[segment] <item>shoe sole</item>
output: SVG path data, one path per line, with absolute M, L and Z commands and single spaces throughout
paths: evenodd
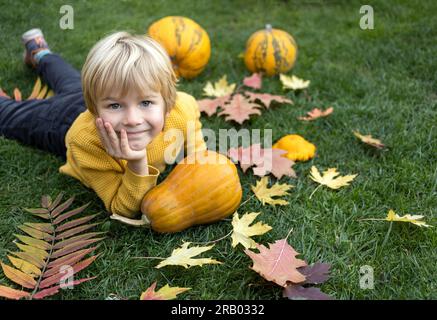
M 36 37 L 40 36 L 43 37 L 43 34 L 41 30 L 42 29 L 36 28 L 29 30 L 22 35 L 22 43 L 25 44 L 29 41 Z

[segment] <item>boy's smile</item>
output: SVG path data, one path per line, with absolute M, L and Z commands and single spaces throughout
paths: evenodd
M 113 93 L 110 95 L 102 97 L 99 101 L 97 107 L 98 116 L 102 118 L 104 122 L 109 122 L 119 138 L 121 137 L 121 129 L 126 130 L 130 148 L 134 150 L 140 150 L 145 149 L 152 139 L 156 136 L 163 130 L 165 113 L 165 107 L 162 95 L 158 92 L 150 91 L 146 94 L 141 94 L 131 89 L 124 97 L 117 93 Z

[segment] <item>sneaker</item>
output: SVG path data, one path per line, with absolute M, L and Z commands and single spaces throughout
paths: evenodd
M 22 42 L 25 46 L 24 57 L 24 62 L 28 65 L 33 67 L 37 67 L 38 62 L 41 57 L 34 57 L 38 52 L 45 51 L 46 54 L 51 52 L 44 38 L 43 34 L 41 30 L 37 28 L 26 31 L 22 36 Z

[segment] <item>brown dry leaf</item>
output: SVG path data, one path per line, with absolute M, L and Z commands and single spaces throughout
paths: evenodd
M 357 131 L 353 131 L 354 135 L 362 141 L 362 142 L 379 149 L 382 149 L 386 146 L 378 139 L 373 138 L 371 135 L 362 135 Z
M 247 99 L 241 94 L 234 94 L 229 103 L 222 106 L 223 110 L 217 114 L 220 115 L 225 115 L 225 121 L 233 120 L 240 124 L 249 119 L 251 114 L 256 114 L 260 115 L 261 111 L 259 109 L 261 105 L 251 102 Z
M 269 244 L 269 248 L 258 244 L 256 246 L 259 251 L 258 254 L 247 249 L 245 253 L 252 259 L 254 263 L 251 269 L 257 272 L 268 281 L 271 281 L 283 287 L 287 287 L 287 282 L 299 283 L 305 281 L 306 277 L 296 269 L 307 265 L 306 261 L 295 258 L 298 254 L 287 242 L 285 238 L 277 241 L 273 244 Z
M 140 300 L 171 300 L 176 298 L 178 294 L 189 290 L 192 288 L 171 287 L 167 284 L 163 287 L 156 291 L 155 290 L 157 282 L 155 281 L 152 285 L 143 292 L 140 297 Z
M 257 100 L 260 100 L 267 109 L 270 107 L 272 101 L 275 101 L 279 103 L 284 103 L 293 104 L 293 101 L 283 96 L 277 95 L 273 95 L 265 93 L 254 93 L 249 91 L 245 91 L 244 94 L 248 96 L 249 96 L 249 101 L 253 102 Z
M 256 197 L 261 201 L 263 205 L 268 204 L 275 206 L 276 205 L 286 205 L 290 203 L 286 200 L 280 199 L 273 199 L 273 197 L 288 195 L 288 190 L 294 187 L 293 185 L 275 183 L 271 188 L 268 188 L 268 177 L 264 177 L 257 182 L 255 186 L 251 186 L 251 190 L 255 193 Z
M 308 121 L 312 121 L 321 117 L 325 117 L 331 114 L 334 110 L 334 108 L 332 107 L 328 107 L 326 110 L 322 111 L 322 110 L 318 108 L 315 108 L 306 114 L 309 116 L 303 117 L 298 117 L 299 120 Z

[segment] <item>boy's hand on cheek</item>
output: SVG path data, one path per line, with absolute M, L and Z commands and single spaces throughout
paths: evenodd
M 128 137 L 126 131 L 122 129 L 121 133 L 119 138 L 109 122 L 105 122 L 104 125 L 102 118 L 96 118 L 96 126 L 99 133 L 100 138 L 104 147 L 109 155 L 115 158 L 131 161 L 147 159 L 147 153 L 146 149 L 138 150 L 132 150 L 129 145 L 128 141 Z

